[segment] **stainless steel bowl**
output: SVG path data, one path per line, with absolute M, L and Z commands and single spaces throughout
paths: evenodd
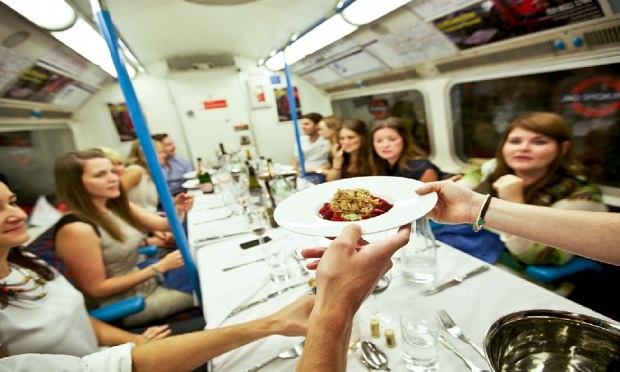
M 484 342 L 485 353 L 492 369 L 496 372 L 508 372 L 535 371 L 539 372 L 562 371 L 582 371 L 586 372 L 611 371 L 620 371 L 620 325 L 582 314 L 551 310 L 529 310 L 508 314 L 495 321 L 487 331 Z

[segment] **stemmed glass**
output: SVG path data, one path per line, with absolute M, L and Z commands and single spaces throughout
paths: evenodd
M 259 236 L 259 244 L 263 244 L 263 236 L 266 232 L 269 226 L 269 217 L 265 209 L 266 208 L 253 208 L 249 207 L 246 212 L 246 215 L 249 227 L 251 232 Z
M 391 324 L 393 317 L 392 313 L 387 310 L 381 308 L 379 299 L 377 297 L 378 295 L 386 290 L 390 283 L 391 279 L 391 271 L 388 271 L 378 282 L 370 297 L 369 303 L 370 307 L 369 312 L 369 319 L 378 319 L 383 326 Z

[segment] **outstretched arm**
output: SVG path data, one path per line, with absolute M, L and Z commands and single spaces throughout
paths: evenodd
M 373 290 L 379 280 L 392 266 L 391 256 L 409 241 L 410 226 L 402 227 L 397 234 L 385 240 L 365 245 L 365 241 L 361 240 L 361 228 L 357 225 L 348 225 L 327 249 L 309 249 L 302 251 L 305 258 L 320 258 L 320 262 L 307 265 L 310 268 L 317 267 L 317 298 L 308 323 L 308 332 L 303 353 L 297 366 L 297 371 L 342 371 L 346 370 L 347 348 L 352 325 L 352 318 L 363 302 Z
M 302 336 L 306 334 L 308 327 L 307 320 L 314 303 L 314 296 L 306 295 L 283 309 L 269 316 L 242 324 L 216 329 L 170 337 L 154 342 L 140 345 L 133 349 L 133 371 L 182 371 L 191 370 L 224 353 L 264 337 L 277 334 L 287 336 Z
M 515 203 L 493 198 L 485 217 L 485 225 L 491 228 L 529 239 L 583 256 L 617 265 L 620 265 L 620 252 L 615 235 L 620 227 L 620 214 L 614 213 L 565 210 Z M 445 223 L 474 223 L 484 196 L 452 182 L 432 182 L 415 191 L 419 194 L 426 194 L 433 191 L 438 193 L 439 199 L 437 204 L 428 216 L 435 221 Z

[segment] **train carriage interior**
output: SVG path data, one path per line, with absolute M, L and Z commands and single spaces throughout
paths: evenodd
M 167 133 L 175 140 L 178 154 L 193 163 L 200 157 L 211 167 L 216 164 L 220 145 L 242 158 L 245 153 L 272 159 L 276 163 L 292 165 L 299 117 L 310 112 L 360 119 L 368 124 L 390 117 L 401 117 L 416 143 L 429 154 L 429 159 L 446 173 L 465 173 L 494 157 L 504 131 L 512 120 L 529 112 L 552 112 L 560 115 L 572 126 L 574 154 L 591 173 L 610 211 L 620 209 L 620 0 L 135 0 L 58 0 L 52 1 L 0 0 L 0 172 L 29 214 L 41 196 L 56 206 L 53 171 L 54 160 L 66 152 L 104 146 L 128 155 L 136 131 L 119 76 L 100 31 L 97 14 L 107 11 L 117 34 L 120 53 L 143 114 L 150 133 Z M 620 321 L 617 299 L 620 270 L 610 265 L 604 275 L 589 272 L 578 277 L 588 286 L 601 286 L 601 290 L 589 291 L 582 288 L 573 300 Z M 575 283 L 561 281 L 545 285 L 505 262 L 498 265 L 568 297 Z M 31 16 L 23 5 L 31 1 L 40 12 L 44 3 L 54 3 L 52 10 Z M 50 226 L 32 226 L 34 238 Z

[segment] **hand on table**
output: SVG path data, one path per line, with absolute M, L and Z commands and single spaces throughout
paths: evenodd
M 267 319 L 272 320 L 277 334 L 288 336 L 305 336 L 308 330 L 308 319 L 313 307 L 315 299 L 315 295 L 304 295 L 303 297 L 284 307 L 275 313 L 268 316 Z

